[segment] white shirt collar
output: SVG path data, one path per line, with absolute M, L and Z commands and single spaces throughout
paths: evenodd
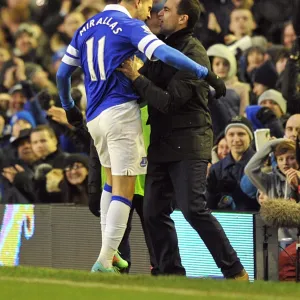
M 108 4 L 110 5 L 106 5 L 103 10 L 104 11 L 114 10 L 122 12 L 126 14 L 127 16 L 128 14 L 128 17 L 132 18 L 132 17 L 129 12 L 124 6 L 115 4 Z

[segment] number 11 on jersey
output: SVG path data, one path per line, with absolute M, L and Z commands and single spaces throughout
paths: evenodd
M 98 79 L 96 75 L 93 61 L 94 51 L 94 37 L 92 37 L 86 42 L 87 46 L 87 55 L 88 67 L 91 79 L 91 81 L 98 81 Z M 104 36 L 99 40 L 98 41 L 98 49 L 97 53 L 98 61 L 98 66 L 101 80 L 106 80 L 106 75 L 104 61 L 104 56 L 105 40 L 105 36 Z

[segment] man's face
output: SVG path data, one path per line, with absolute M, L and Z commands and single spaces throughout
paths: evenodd
M 180 3 L 180 0 L 167 0 L 167 1 L 164 6 L 164 8 L 160 11 L 158 15 L 161 22 L 161 34 L 168 36 L 175 32 L 179 30 L 181 16 L 177 13 L 178 4 Z
M 57 150 L 57 141 L 55 137 L 50 136 L 49 132 L 45 130 L 43 130 L 43 131 L 31 133 L 30 139 L 33 152 L 38 158 L 39 159 L 44 158 Z
M 298 170 L 298 165 L 296 159 L 295 151 L 291 151 L 291 150 L 286 153 L 278 156 L 276 158 L 277 164 L 279 169 L 283 174 L 291 168 Z
M 25 139 L 19 143 L 17 148 L 18 154 L 19 159 L 24 161 L 30 163 L 36 160 L 36 156 L 35 156 L 33 151 L 31 145 L 29 138 L 27 139 Z
M 230 67 L 228 60 L 227 60 L 223 58 L 218 57 L 214 57 L 212 65 L 213 72 L 217 75 L 222 79 L 226 79 L 228 75 Z
M 140 0 L 137 6 L 136 18 L 143 21 L 147 21 L 146 20 L 151 18 L 150 11 L 151 13 L 153 2 L 153 0 Z
M 231 152 L 236 154 L 241 155 L 249 148 L 250 144 L 250 138 L 246 130 L 242 128 L 238 127 L 232 127 L 227 131 L 226 136 L 226 140 L 230 149 Z
M 231 13 L 230 30 L 234 35 L 240 38 L 241 37 L 248 35 L 252 35 L 252 31 L 254 30 L 255 26 L 255 25 L 251 11 L 246 9 L 237 9 L 239 10 L 235 10 Z
M 24 32 L 17 38 L 16 42 L 16 46 L 20 51 L 22 55 L 26 55 L 27 54 L 34 48 L 35 48 L 36 42 L 34 38 L 29 34 L 25 32 Z
M 22 92 L 14 92 L 11 96 L 10 109 L 14 112 L 20 111 L 23 110 L 24 105 L 26 101 L 26 98 Z
M 283 113 L 279 105 L 274 101 L 270 99 L 271 100 L 266 99 L 266 100 L 261 101 L 260 105 L 264 107 L 268 107 L 269 109 L 273 111 L 277 118 L 280 118 L 283 114 Z
M 285 137 L 292 140 L 296 141 L 298 135 L 300 138 L 300 114 L 295 114 L 289 118 L 286 124 L 285 133 Z

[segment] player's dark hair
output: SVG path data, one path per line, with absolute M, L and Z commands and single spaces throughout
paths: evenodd
M 193 29 L 195 26 L 200 16 L 201 12 L 203 12 L 203 8 L 200 3 L 199 0 L 180 0 L 182 1 L 178 4 L 177 11 L 178 15 L 188 15 L 188 22 L 187 27 Z

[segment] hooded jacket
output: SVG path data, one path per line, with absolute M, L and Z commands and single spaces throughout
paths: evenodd
M 267 159 L 269 155 L 274 149 L 278 145 L 286 139 L 277 139 L 268 142 L 265 146 L 252 157 L 245 168 L 245 173 L 249 178 L 252 183 L 262 192 L 272 199 L 277 198 L 282 198 L 287 199 L 294 198 L 295 194 L 291 187 L 288 183 L 285 175 L 280 172 L 278 168 L 275 168 L 272 172 L 268 173 L 263 173 L 262 168 L 264 163 Z
M 245 109 L 249 104 L 249 97 L 250 87 L 248 84 L 240 82 L 237 77 L 237 64 L 236 59 L 233 53 L 228 48 L 228 47 L 222 44 L 215 44 L 208 49 L 207 53 L 209 57 L 219 57 L 225 59 L 229 62 L 229 69 L 228 76 L 224 79 L 227 89 L 232 89 L 238 94 L 240 98 L 239 109 L 239 114 L 243 116 Z

